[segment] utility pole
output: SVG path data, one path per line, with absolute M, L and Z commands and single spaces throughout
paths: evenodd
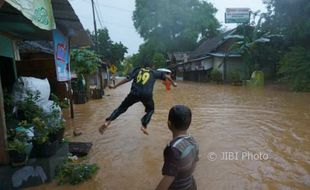
M 94 0 L 91 0 L 92 6 L 93 19 L 94 23 L 95 39 L 95 52 L 96 52 L 98 56 L 99 54 L 98 39 L 97 28 L 95 14 Z M 100 93 L 102 95 L 103 95 L 103 91 L 102 76 L 102 69 L 101 62 L 100 60 L 100 64 L 98 68 L 99 76 Z

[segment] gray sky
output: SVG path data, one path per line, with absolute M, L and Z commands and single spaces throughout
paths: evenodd
M 135 8 L 135 0 L 94 0 L 97 6 L 97 10 L 100 17 L 101 22 L 99 22 L 97 18 L 97 24 L 98 28 L 104 27 L 108 28 L 111 39 L 116 42 L 122 42 L 128 49 L 128 55 L 138 52 L 139 46 L 143 41 L 143 40 L 136 31 L 133 25 L 132 16 L 133 11 Z M 224 27 L 232 28 L 236 25 L 229 24 L 224 24 L 224 14 L 226 8 L 243 7 L 249 8 L 254 11 L 259 10 L 265 12 L 266 10 L 261 0 L 206 0 L 212 3 L 218 10 L 216 17 Z M 93 25 L 91 4 L 91 0 L 69 0 L 85 29 L 89 29 L 93 32 Z

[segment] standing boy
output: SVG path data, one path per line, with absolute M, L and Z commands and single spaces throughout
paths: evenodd
M 193 175 L 192 175 L 196 165 L 196 162 L 199 160 L 198 155 L 198 146 L 196 142 L 192 136 L 188 135 L 187 131 L 190 125 L 191 121 L 191 110 L 187 107 L 183 105 L 176 105 L 170 109 L 169 113 L 168 122 L 168 126 L 171 132 L 172 132 L 173 138 L 170 142 L 166 147 L 164 151 L 164 164 L 162 169 L 162 173 L 163 177 L 156 189 L 157 190 L 196 190 L 197 188 Z
M 108 117 L 103 125 L 99 128 L 99 132 L 103 135 L 104 130 L 110 125 L 111 121 L 115 120 L 118 116 L 126 111 L 129 107 L 138 102 L 142 102 L 145 108 L 146 113 L 141 120 L 142 125 L 140 129 L 144 134 L 148 135 L 147 128 L 148 123 L 149 123 L 154 112 L 153 89 L 156 79 L 166 80 L 164 79 L 169 79 L 175 88 L 177 85 L 171 78 L 171 77 L 162 72 L 152 70 L 147 64 L 145 68 L 137 68 L 132 71 L 127 77 L 114 86 L 109 86 L 109 88 L 114 89 L 121 85 L 133 80 L 130 92 L 125 99 L 117 109 L 113 111 L 113 113 Z

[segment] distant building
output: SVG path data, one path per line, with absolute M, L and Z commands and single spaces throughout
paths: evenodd
M 212 69 L 219 70 L 222 74 L 222 79 L 226 81 L 228 73 L 233 71 L 237 71 L 241 72 L 244 63 L 241 56 L 238 52 L 230 50 L 235 41 L 231 38 L 229 38 L 230 35 L 234 35 L 236 33 L 236 29 L 232 29 L 217 36 L 208 40 L 204 41 L 197 49 L 192 52 L 185 52 L 187 53 L 179 52 L 175 53 L 172 55 L 167 55 L 171 58 L 175 58 L 175 62 L 171 59 L 167 63 L 169 68 L 175 70 L 177 79 L 181 80 L 200 81 L 206 81 L 210 80 L 210 73 Z

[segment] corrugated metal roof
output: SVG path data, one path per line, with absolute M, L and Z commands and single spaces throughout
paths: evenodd
M 198 57 L 205 56 L 213 51 L 220 45 L 225 41 L 224 38 L 226 36 L 234 32 L 235 30 L 236 29 L 232 29 L 217 36 L 213 38 L 207 40 L 202 43 L 196 50 L 191 53 L 191 58 L 193 58 L 193 59 Z

